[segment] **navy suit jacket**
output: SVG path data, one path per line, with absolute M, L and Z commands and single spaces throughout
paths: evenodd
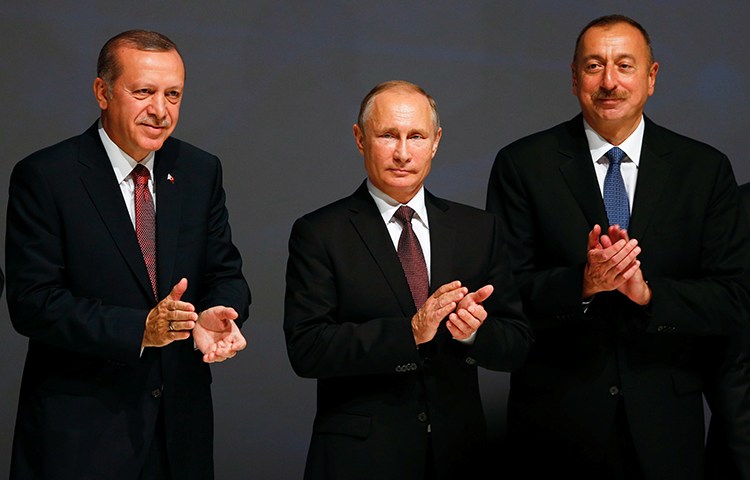
M 637 454 L 647 478 L 699 479 L 703 471 L 704 424 L 702 394 L 708 346 L 722 336 L 733 335 L 747 319 L 748 291 L 742 280 L 750 264 L 750 237 L 747 218 L 740 206 L 735 179 L 728 158 L 713 148 L 665 129 L 647 119 L 629 231 L 643 249 L 639 256 L 644 277 L 652 286 L 653 298 L 648 308 L 640 308 L 618 292 L 597 293 L 585 313 L 582 304 L 582 278 L 587 252 L 587 234 L 596 223 L 606 229 L 608 223 L 580 114 L 567 122 L 512 143 L 498 152 L 489 181 L 487 208 L 499 214 L 507 231 L 511 260 L 525 309 L 537 339 L 524 366 L 512 374 L 508 411 L 510 441 L 524 439 L 534 447 L 525 452 L 535 466 L 560 471 L 599 461 L 610 442 L 618 405 L 624 407 Z
M 317 379 L 317 410 L 304 478 L 326 480 L 408 479 L 423 478 L 428 447 L 431 441 L 438 478 L 472 478 L 472 470 L 480 464 L 486 425 L 480 400 L 477 366 L 507 372 L 522 364 L 533 337 L 522 311 L 497 219 L 482 210 L 439 199 L 425 191 L 431 246 L 431 292 L 450 281 L 459 280 L 471 291 L 492 283 L 495 291 L 483 304 L 489 315 L 477 332 L 473 346 L 454 341 L 443 323 L 434 339 L 417 349 L 410 324 L 416 309 L 396 251 L 377 207 L 364 184 L 352 195 L 297 219 L 290 235 L 284 326 L 289 357 L 297 375 Z
M 22 381 L 12 457 L 11 479 L 136 479 L 152 438 L 160 407 L 165 421 L 171 471 L 175 478 L 213 479 L 211 373 L 190 339 L 140 351 L 146 316 L 156 304 L 137 239 L 118 184 L 95 125 L 82 134 L 32 154 L 15 166 L 10 181 L 6 239 L 7 300 L 14 329 L 30 339 Z M 214 305 L 232 306 L 239 312 L 239 325 L 247 318 L 251 294 L 241 271 L 241 255 L 232 243 L 219 159 L 188 144 L 170 137 L 156 154 L 154 176 L 157 205 L 157 259 L 159 300 L 184 276 L 190 284 L 182 299 L 193 303 L 198 311 Z

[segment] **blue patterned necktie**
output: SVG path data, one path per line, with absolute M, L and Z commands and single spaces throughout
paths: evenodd
M 605 207 L 609 221 L 609 225 L 619 225 L 621 229 L 627 229 L 629 226 L 629 221 L 630 213 L 628 196 L 620 170 L 620 165 L 625 154 L 619 147 L 612 147 L 605 155 L 609 160 L 609 165 L 604 182 L 603 196 Z

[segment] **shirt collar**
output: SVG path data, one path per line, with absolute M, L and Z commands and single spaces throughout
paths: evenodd
M 374 186 L 368 178 L 367 183 L 368 191 L 374 200 L 379 211 L 383 219 L 386 224 L 394 220 L 393 216 L 398 208 L 401 204 Z M 422 186 L 410 201 L 406 204 L 416 212 L 413 219 L 417 219 L 423 224 L 425 228 L 429 229 L 428 220 L 425 203 L 424 187 Z
M 645 124 L 642 115 L 638 125 L 630 136 L 618 146 L 637 167 L 639 164 L 642 147 Z M 584 128 L 593 162 L 598 163 L 610 149 L 614 146 L 601 137 L 584 119 Z
M 137 164 L 141 164 L 148 168 L 153 179 L 153 169 L 155 156 L 155 152 L 150 152 L 140 163 L 135 160 L 114 143 L 108 135 L 102 125 L 100 120 L 98 126 L 98 132 L 106 152 L 114 170 L 119 184 L 127 179 Z

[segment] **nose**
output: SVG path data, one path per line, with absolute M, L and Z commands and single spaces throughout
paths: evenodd
M 409 162 L 411 158 L 411 154 L 407 144 L 408 140 L 405 138 L 400 138 L 394 150 L 394 159 L 403 163 Z
M 163 95 L 156 94 L 151 96 L 151 101 L 149 104 L 149 109 L 148 113 L 154 116 L 159 119 L 163 119 L 166 115 L 166 100 Z
M 613 90 L 617 86 L 616 69 L 615 65 L 607 65 L 604 69 L 601 81 L 601 85 L 603 89 L 609 90 Z

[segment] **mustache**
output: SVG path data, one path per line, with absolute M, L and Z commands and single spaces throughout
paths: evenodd
M 171 125 L 171 118 L 167 117 L 160 119 L 152 115 L 146 115 L 139 118 L 137 123 L 148 125 L 154 127 L 165 128 L 169 128 Z
M 626 91 L 616 90 L 611 90 L 599 89 L 591 94 L 591 99 L 595 101 L 597 100 L 618 99 L 624 99 L 628 97 L 628 93 Z

